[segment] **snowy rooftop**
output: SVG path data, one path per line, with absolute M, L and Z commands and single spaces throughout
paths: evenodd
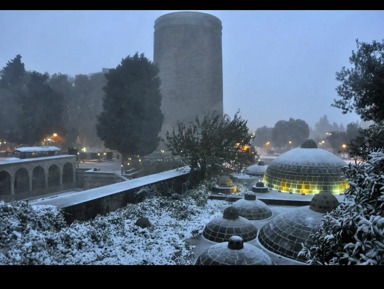
M 57 147 L 55 146 L 41 146 L 39 147 L 20 147 L 15 149 L 15 151 L 24 152 L 38 152 L 55 151 L 59 151 L 61 150 Z
M 72 158 L 75 156 L 73 155 L 59 155 L 55 156 L 37 157 L 25 159 L 15 158 L 17 157 L 5 158 L 0 158 L 0 166 L 1 164 L 20 163 L 31 162 L 35 162 L 38 160 L 51 160 L 57 158 L 57 159 L 68 158 Z

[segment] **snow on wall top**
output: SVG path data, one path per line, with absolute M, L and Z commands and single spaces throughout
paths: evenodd
M 35 205 L 51 205 L 55 206 L 59 208 L 63 208 L 71 206 L 111 195 L 132 189 L 138 188 L 144 186 L 172 178 L 188 174 L 190 170 L 189 166 L 183 167 L 163 172 L 134 179 L 113 184 L 83 191 L 77 192 L 66 193 L 51 197 L 35 200 L 30 202 L 30 204 Z
M 20 147 L 15 149 L 15 151 L 24 152 L 36 152 L 53 151 L 60 151 L 60 149 L 58 147 L 54 146 L 40 146 L 38 147 Z

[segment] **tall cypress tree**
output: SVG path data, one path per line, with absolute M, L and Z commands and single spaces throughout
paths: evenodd
M 103 140 L 106 147 L 116 150 L 122 154 L 122 165 L 125 166 L 127 158 L 134 155 L 146 155 L 153 152 L 159 144 L 160 137 L 158 137 L 163 121 L 163 115 L 160 109 L 161 101 L 160 84 L 160 80 L 158 76 L 158 68 L 143 55 L 136 53 L 133 57 L 129 56 L 122 60 L 116 68 L 111 70 L 106 74 L 107 84 L 103 89 L 105 93 L 103 100 L 103 110 L 98 117 L 98 122 L 96 126 L 98 136 Z

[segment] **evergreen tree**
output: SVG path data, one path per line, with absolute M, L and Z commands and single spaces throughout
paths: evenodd
M 146 155 L 153 152 L 159 144 L 160 137 L 158 137 L 163 121 L 163 115 L 160 109 L 161 101 L 161 96 L 159 88 L 160 84 L 160 80 L 158 76 L 158 68 L 151 62 L 141 54 L 136 53 L 133 57 L 129 56 L 122 60 L 120 65 L 106 73 L 107 84 L 104 88 L 105 95 L 103 99 L 103 110 L 99 116 L 96 128 L 98 136 L 103 140 L 106 147 L 116 150 L 122 154 L 122 165 L 125 166 L 127 158 L 134 155 Z
M 372 124 L 369 128 L 365 129 L 359 129 L 358 136 L 352 139 L 348 147 L 348 151 L 351 157 L 356 159 L 360 158 L 363 160 L 367 160 L 368 156 L 369 156 L 370 152 L 379 150 L 380 149 L 384 149 L 384 125 Z
M 341 71 L 336 73 L 336 79 L 342 83 L 336 89 L 341 99 L 335 100 L 332 106 L 342 109 L 343 114 L 354 111 L 365 121 L 373 120 L 374 122 L 378 123 L 384 120 L 384 39 L 381 43 L 373 40 L 372 44 L 356 41 L 357 47 L 357 51 L 352 51 L 352 55 L 349 59 L 353 67 L 349 69 L 342 67 Z
M 25 74 L 25 68 L 24 63 L 21 62 L 21 55 L 17 55 L 14 59 L 8 61 L 7 65 L 3 68 L 2 75 L 0 82 L 0 87 L 6 89 L 12 86 L 14 86 L 19 85 L 22 81 Z
M 21 61 L 21 56 L 17 55 L 14 59 L 10 60 L 2 70 L 0 82 L 0 105 L 1 109 L 0 118 L 0 139 L 5 139 L 11 142 L 16 142 L 20 141 L 20 135 L 18 129 L 18 117 L 21 111 L 20 99 L 21 95 L 25 93 L 26 89 L 25 80 L 26 82 L 26 73 L 24 65 Z
M 384 151 L 379 151 L 370 153 L 367 162 L 356 164 L 350 164 L 345 174 L 349 182 L 350 186 L 345 192 L 345 200 L 338 205 L 333 211 L 324 215 L 321 227 L 317 232 L 310 236 L 315 243 L 309 247 L 304 244 L 303 248 L 299 254 L 305 256 L 307 260 L 307 264 L 318 265 L 384 265 L 384 259 Z
M 27 90 L 25 94 L 23 94 L 20 100 L 21 106 L 21 112 L 19 116 L 19 122 L 20 142 L 29 145 L 34 145 L 40 143 L 45 137 L 54 133 L 65 134 L 62 116 L 63 106 L 63 99 L 62 95 L 54 91 L 48 84 L 49 75 L 36 72 L 31 72 L 27 84 Z

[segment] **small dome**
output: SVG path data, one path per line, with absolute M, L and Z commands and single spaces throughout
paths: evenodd
M 243 242 L 243 239 L 239 236 L 232 236 L 228 242 L 219 243 L 211 246 L 200 255 L 197 259 L 195 264 L 198 265 L 273 265 L 271 258 L 267 254 L 257 247 Z
M 238 210 L 239 215 L 249 220 L 259 220 L 266 219 L 272 216 L 272 212 L 270 208 L 263 202 L 259 200 L 256 200 L 256 194 L 249 192 L 247 192 L 244 197 L 244 199 L 241 199 L 233 203 L 232 206 Z
M 268 166 L 269 165 L 265 165 L 263 161 L 259 161 L 258 164 L 252 165 L 246 168 L 244 171 L 245 174 L 253 176 L 263 176 Z
M 329 192 L 327 192 L 323 191 L 313 197 L 310 204 L 310 209 L 316 212 L 322 213 L 326 213 L 331 211 L 337 207 L 339 203 L 336 197 Z
M 218 181 L 217 184 L 222 187 L 232 187 L 233 185 L 233 181 L 229 178 L 231 177 L 225 176 L 221 176 Z
M 203 236 L 207 239 L 216 242 L 224 242 L 229 240 L 231 236 L 236 235 L 241 236 L 245 242 L 255 239 L 257 234 L 257 229 L 250 221 L 243 217 L 239 216 L 238 210 L 232 206 L 230 206 L 224 210 L 223 217 L 217 217 L 211 220 L 205 227 L 203 231 Z
M 247 200 L 256 200 L 256 194 L 250 192 L 246 192 L 245 194 L 244 192 L 244 199 Z
M 289 212 L 279 214 L 261 228 L 258 237 L 260 244 L 269 250 L 277 254 L 299 261 L 305 261 L 304 257 L 298 255 L 302 248 L 301 244 L 307 242 L 308 247 L 315 243 L 309 236 L 317 231 L 321 226 L 322 219 L 325 212 L 335 206 L 334 200 L 337 198 L 328 192 L 321 192 L 321 193 L 313 197 L 310 206 L 300 207 Z
M 304 141 L 301 146 L 301 148 L 318 148 L 316 143 L 313 139 L 309 139 L 305 141 Z
M 255 186 L 259 188 L 264 187 L 264 183 L 260 181 L 256 183 Z
M 301 147 L 290 150 L 282 154 L 270 163 L 264 175 L 264 183 L 270 188 L 284 192 L 307 194 L 317 194 L 321 191 L 328 191 L 335 194 L 342 194 L 348 187 L 348 183 L 343 174 L 343 168 L 347 166 L 345 161 L 333 154 L 323 149 L 317 148 L 316 143 L 312 140 L 308 140 L 303 143 Z
M 229 194 L 230 193 L 236 193 L 237 191 L 237 186 L 233 184 L 233 182 L 229 176 L 221 176 L 217 182 L 217 183 L 213 189 L 214 192 Z
M 229 220 L 234 220 L 238 218 L 239 217 L 239 213 L 237 209 L 236 210 L 233 206 L 229 206 L 231 207 L 226 208 L 223 213 L 223 218 Z
M 263 182 L 260 181 L 258 182 L 253 186 L 252 187 L 252 191 L 258 193 L 265 193 L 269 191 L 268 187 L 265 186 Z

